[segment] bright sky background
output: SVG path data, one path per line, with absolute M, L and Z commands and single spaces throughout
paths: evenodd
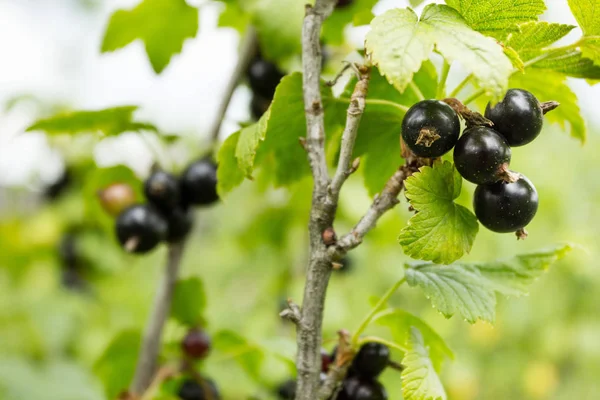
M 155 123 L 164 131 L 197 136 L 199 141 L 206 132 L 216 111 L 219 97 L 234 66 L 237 55 L 237 34 L 229 29 L 217 29 L 216 22 L 221 5 L 210 3 L 202 5 L 200 31 L 197 39 L 186 42 L 182 55 L 175 57 L 167 69 L 159 76 L 152 71 L 141 43 L 135 43 L 120 51 L 109 54 L 98 53 L 104 27 L 114 9 L 133 7 L 139 0 L 101 0 L 97 9 L 88 10 L 76 0 L 0 0 L 0 106 L 16 95 L 31 94 L 46 100 L 58 100 L 81 109 L 98 109 L 118 105 L 132 104 L 140 106 L 139 119 L 147 119 Z M 40 177 L 49 181 L 59 174 L 62 168 L 60 157 L 52 153 L 42 134 L 19 135 L 34 117 L 32 106 L 24 103 L 7 114 L 0 108 L 0 185 L 26 184 Z M 117 140 L 108 140 L 97 150 L 96 159 L 103 164 L 126 162 L 142 174 L 149 168 L 151 153 L 133 133 Z M 574 81 L 573 86 L 579 94 L 581 105 L 588 121 L 600 124 L 600 117 L 595 110 L 600 102 L 600 85 L 590 88 L 583 82 Z M 236 130 L 236 122 L 248 119 L 249 91 L 241 87 L 236 93 L 222 131 L 223 136 Z M 565 23 L 575 23 L 565 0 L 545 0 L 550 9 L 543 19 Z M 377 14 L 394 7 L 407 6 L 404 0 L 382 0 L 375 10 Z M 366 29 L 356 29 L 349 33 L 359 44 Z M 194 0 L 189 4 L 204 4 L 204 0 Z

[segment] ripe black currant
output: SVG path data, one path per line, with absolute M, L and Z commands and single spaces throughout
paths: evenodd
M 194 380 L 188 379 L 183 382 L 180 387 L 177 394 L 181 400 L 220 400 L 221 398 L 217 387 L 214 381 L 203 377 L 202 382 L 198 382 Z
M 282 400 L 294 400 L 296 395 L 296 381 L 291 379 L 290 379 L 281 384 L 277 389 L 277 394 L 279 399 Z
M 157 170 L 148 177 L 144 184 L 144 193 L 149 202 L 158 208 L 163 211 L 169 211 L 175 208 L 179 204 L 180 198 L 180 190 L 179 183 L 176 177 L 165 171 Z
M 194 221 L 194 215 L 193 210 L 188 208 L 187 210 L 179 206 L 169 212 L 164 214 L 168 224 L 168 230 L 166 240 L 170 243 L 181 241 L 183 239 L 189 234 L 193 227 Z
M 216 202 L 218 198 L 216 186 L 217 186 L 217 165 L 212 161 L 208 159 L 202 159 L 191 164 L 182 174 L 180 180 L 182 200 L 183 204 L 206 205 Z
M 259 120 L 262 116 L 268 109 L 270 105 L 271 100 L 264 97 L 258 94 L 253 94 L 251 101 L 250 106 L 251 115 L 254 120 Z
M 210 351 L 211 345 L 211 340 L 209 336 L 202 330 L 197 328 L 193 328 L 188 331 L 181 344 L 183 350 L 185 354 L 191 358 L 198 359 L 202 359 L 206 357 Z
M 505 139 L 499 134 L 492 129 L 482 126 L 466 129 L 454 148 L 454 161 L 457 169 L 463 178 L 471 182 L 478 184 L 488 184 L 493 183 L 506 177 L 511 158 L 511 150 Z
M 63 267 L 67 269 L 76 269 L 78 262 L 78 255 L 76 239 L 75 234 L 67 233 L 62 236 L 60 243 L 58 247 L 58 251 Z
M 410 108 L 404 117 L 402 124 L 402 137 L 405 143 L 416 156 L 431 158 L 440 157 L 454 147 L 459 137 L 460 131 L 460 123 L 457 113 L 447 104 L 437 100 L 425 100 L 417 103 Z
M 284 75 L 276 65 L 258 56 L 250 64 L 247 73 L 249 84 L 253 92 L 268 99 L 272 99 L 275 93 L 276 88 Z
M 363 344 L 359 350 L 354 359 L 351 367 L 356 371 L 357 375 L 365 379 L 371 379 L 375 378 L 385 369 L 388 364 L 390 356 L 390 352 L 388 347 L 382 344 L 373 342 Z
M 136 199 L 136 194 L 130 185 L 125 183 L 114 183 L 99 191 L 98 192 L 99 201 L 102 207 L 109 215 L 116 216 L 120 214 L 125 209 L 135 203 Z
M 342 8 L 347 6 L 353 3 L 354 0 L 338 0 L 338 1 L 336 5 L 337 8 Z
M 117 237 L 122 246 L 129 252 L 136 253 L 145 253 L 151 250 L 161 241 L 165 239 L 168 227 L 166 221 L 159 211 L 149 205 L 136 204 L 126 209 L 118 216 L 116 223 L 116 231 Z
M 525 90 L 519 89 L 509 89 L 503 100 L 493 107 L 489 103 L 486 108 L 485 117 L 494 122 L 494 129 L 505 137 L 510 146 L 516 147 L 524 145 L 532 141 L 538 136 L 541 131 L 543 123 L 543 113 L 542 108 L 539 102 L 533 94 Z
M 538 194 L 533 184 L 525 176 L 521 175 L 516 182 L 510 183 L 500 181 L 490 185 L 479 185 L 474 194 L 473 204 L 475 213 L 479 221 L 487 228 L 492 231 L 501 233 L 514 232 L 523 228 L 532 220 L 536 213 L 538 206 Z
M 342 384 L 342 387 L 335 400 L 387 400 L 388 397 L 385 388 L 377 381 L 369 379 L 364 379 L 354 376 L 345 378 Z

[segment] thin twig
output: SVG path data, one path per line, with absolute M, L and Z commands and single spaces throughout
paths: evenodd
M 347 61 L 343 61 L 344 65 L 342 68 L 332 80 L 326 82 L 327 86 L 328 86 L 332 87 L 336 85 L 338 81 L 344 74 L 348 69 L 352 68 L 352 64 L 351 63 Z
M 350 100 L 350 105 L 347 111 L 347 116 L 345 128 L 342 137 L 340 153 L 337 169 L 330 186 L 330 194 L 333 199 L 329 201 L 337 202 L 341 188 L 354 169 L 352 167 L 352 156 L 360 122 L 365 109 L 365 102 L 368 90 L 370 75 L 370 68 L 366 67 L 360 67 L 359 70 L 361 74 L 360 79 L 356 84 Z
M 171 306 L 173 294 L 179 271 L 184 248 L 184 243 L 174 243 L 169 246 L 166 266 L 164 276 L 155 296 L 152 311 L 143 336 L 134 377 L 129 390 L 131 394 L 136 395 L 143 394 L 152 382 L 156 369 L 156 364 L 160 349 L 163 328 L 169 314 Z
M 423 160 L 416 158 L 411 160 L 409 159 L 405 165 L 401 166 L 387 182 L 382 192 L 377 195 L 370 207 L 354 228 L 350 232 L 339 238 L 335 245 L 329 247 L 329 252 L 333 259 L 339 259 L 344 256 L 347 252 L 361 244 L 365 235 L 375 227 L 380 217 L 386 212 L 394 207 L 399 202 L 398 196 L 404 185 L 404 181 L 415 172 L 423 165 Z
M 255 29 L 251 26 L 249 26 L 244 37 L 242 39 L 242 45 L 237 64 L 231 75 L 220 103 L 215 118 L 209 131 L 210 135 L 211 147 L 215 147 L 219 136 L 220 130 L 232 97 L 235 90 L 238 85 L 241 78 L 247 69 L 252 59 L 256 53 L 258 43 Z

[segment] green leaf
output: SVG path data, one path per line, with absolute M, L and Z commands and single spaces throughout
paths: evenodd
M 459 61 L 467 70 L 473 74 L 483 88 L 492 93 L 499 96 L 506 87 L 512 68 L 511 62 L 504 54 L 502 47 L 493 40 L 471 29 L 457 11 L 447 6 L 432 4 L 425 8 L 419 21 L 412 9 L 393 9 L 375 18 L 371 24 L 371 29 L 366 38 L 366 48 L 374 64 L 378 66 L 381 72 L 401 92 L 410 82 L 414 73 L 418 70 L 423 61 L 427 59 L 434 47 L 449 61 Z
M 206 306 L 206 296 L 203 283 L 197 276 L 185 279 L 181 279 L 176 283 L 171 311 L 171 316 L 182 324 L 191 327 L 198 326 L 204 322 L 204 313 Z
M 265 140 L 265 136 L 267 132 L 267 121 L 269 120 L 270 112 L 270 108 L 260 119 L 257 123 L 244 128 L 240 132 L 238 143 L 237 143 L 235 155 L 238 161 L 238 166 L 247 178 L 252 179 L 252 173 L 254 169 L 254 164 L 258 148 L 260 143 Z
M 242 34 L 250 24 L 250 16 L 245 12 L 237 2 L 225 2 L 225 7 L 223 11 L 219 16 L 218 25 L 220 27 L 230 27 L 235 29 Z
M 94 373 L 102 382 L 104 386 L 107 399 L 115 399 L 119 394 L 127 389 L 133 378 L 138 353 L 141 340 L 141 334 L 137 331 L 123 331 L 114 338 L 100 357 L 94 364 Z
M 424 166 L 405 181 L 406 195 L 413 207 L 418 211 L 407 223 L 400 233 L 399 241 L 406 255 L 418 259 L 433 261 L 437 263 L 448 264 L 458 259 L 470 251 L 479 228 L 476 218 L 471 211 L 462 206 L 455 204 L 454 200 L 461 194 L 462 179 L 451 163 L 446 161 L 437 163 L 432 167 Z
M 218 332 L 213 338 L 213 346 L 215 350 L 234 359 L 244 370 L 251 377 L 258 382 L 262 382 L 261 375 L 261 370 L 264 359 L 264 353 L 258 345 L 251 343 L 234 331 L 226 330 Z
M 543 22 L 529 22 L 518 26 L 518 31 L 510 34 L 504 44 L 511 47 L 517 52 L 524 61 L 530 60 L 542 54 L 544 48 L 548 47 L 568 34 L 575 26 L 571 25 Z
M 441 382 L 434 368 L 430 358 L 428 348 L 425 346 L 422 334 L 417 328 L 411 327 L 410 337 L 407 342 L 408 350 L 404 357 L 402 362 L 405 368 L 402 372 L 402 392 L 404 400 L 445 400 L 447 397 Z
M 143 0 L 138 6 L 131 10 L 118 10 L 111 16 L 101 47 L 102 52 L 108 52 L 120 49 L 139 39 L 143 41 L 152 66 L 156 73 L 162 72 L 169 63 L 173 55 L 181 52 L 186 39 L 195 37 L 198 31 L 198 9 L 187 4 L 185 0 Z
M 496 291 L 506 295 L 519 295 L 526 294 L 527 287 L 531 284 L 554 262 L 563 257 L 573 248 L 569 245 L 562 245 L 555 248 L 517 256 L 507 260 L 487 263 L 458 263 L 447 266 L 428 264 L 407 265 L 406 274 L 407 283 L 411 286 L 419 286 L 435 307 L 448 319 L 458 311 L 470 323 L 474 323 L 479 319 L 490 322 L 495 320 Z
M 237 160 L 235 156 L 236 150 L 240 135 L 240 130 L 227 138 L 219 150 L 217 157 L 219 167 L 217 170 L 217 188 L 220 198 L 224 198 L 225 195 L 244 181 L 244 174 L 238 167 Z
M 600 35 L 600 0 L 568 0 L 568 3 L 574 16 L 579 24 L 585 36 Z
M 302 25 L 304 18 L 306 0 L 289 0 L 285 1 L 277 0 L 245 0 L 238 3 L 244 10 L 251 15 L 252 21 L 257 30 L 262 53 L 267 59 L 274 60 L 278 60 L 285 59 L 297 54 L 301 51 L 301 39 Z
M 33 131 L 44 131 L 50 135 L 60 134 L 98 133 L 107 136 L 114 136 L 124 132 L 144 130 L 157 131 L 157 128 L 150 124 L 146 123 L 132 121 L 133 117 L 133 113 L 137 110 L 137 106 L 121 106 L 97 111 L 75 111 L 56 115 L 52 117 L 39 120 L 25 130 L 28 132 Z
M 446 0 L 447 4 L 458 11 L 466 21 L 473 29 L 482 33 L 500 40 L 504 39 L 509 32 L 514 32 L 518 30 L 518 24 L 534 20 L 537 20 L 538 16 L 544 12 L 546 8 L 543 0 L 491 0 L 487 1 L 465 0 Z
M 590 37 L 583 37 L 579 42 L 579 46 L 581 50 L 583 56 L 593 61 L 595 65 L 600 66 L 600 35 Z
M 399 309 L 388 309 L 380 313 L 375 317 L 374 321 L 383 326 L 390 328 L 394 343 L 406 343 L 410 336 L 412 327 L 418 328 L 423 335 L 425 344 L 429 349 L 430 353 L 430 357 L 435 368 L 438 373 L 441 369 L 442 363 L 446 358 L 454 359 L 454 354 L 443 339 L 426 323 L 421 319 L 414 315 L 406 311 Z
M 581 114 L 576 95 L 567 84 L 564 76 L 552 71 L 547 71 L 543 74 L 535 73 L 515 74 L 510 81 L 510 87 L 521 88 L 530 91 L 541 101 L 545 101 L 554 100 L 560 102 L 561 106 L 545 115 L 545 119 L 550 122 L 559 124 L 564 129 L 566 129 L 566 123 L 570 125 L 570 135 L 583 143 L 586 139 L 587 133 L 587 126 Z
M 372 9 L 377 2 L 377 0 L 355 0 L 351 5 L 341 8 L 336 8 L 330 17 L 326 19 L 323 25 L 322 36 L 325 42 L 326 43 L 332 45 L 340 45 L 344 43 L 344 28 L 351 23 L 355 22 L 355 16 L 360 16 L 359 21 L 357 21 L 367 25 L 373 18 Z

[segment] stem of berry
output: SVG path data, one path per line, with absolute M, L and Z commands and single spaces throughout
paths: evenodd
M 548 101 L 540 104 L 543 114 L 545 114 L 555 109 L 559 106 L 560 106 L 560 103 L 556 101 Z
M 156 293 L 151 314 L 144 332 L 133 380 L 130 386 L 129 390 L 132 395 L 140 395 L 144 393 L 152 382 L 156 369 L 156 364 L 160 348 L 163 328 L 168 316 L 171 306 L 173 294 L 179 271 L 184 248 L 184 243 L 174 243 L 169 246 L 168 253 L 167 262 L 163 279 Z
M 518 241 L 519 240 L 524 240 L 528 237 L 528 233 L 526 229 L 524 228 L 522 228 L 515 232 Z
M 500 167 L 497 174 L 498 178 L 507 183 L 513 183 L 519 180 L 519 179 L 521 175 L 518 173 L 509 170 L 509 166 L 507 163 L 503 163 Z
M 444 102 L 454 109 L 454 110 L 460 117 L 464 119 L 468 128 L 475 126 L 493 126 L 493 122 L 483 116 L 479 113 L 471 110 L 466 106 L 467 102 L 464 103 L 459 100 L 455 98 L 446 98 L 442 100 Z

